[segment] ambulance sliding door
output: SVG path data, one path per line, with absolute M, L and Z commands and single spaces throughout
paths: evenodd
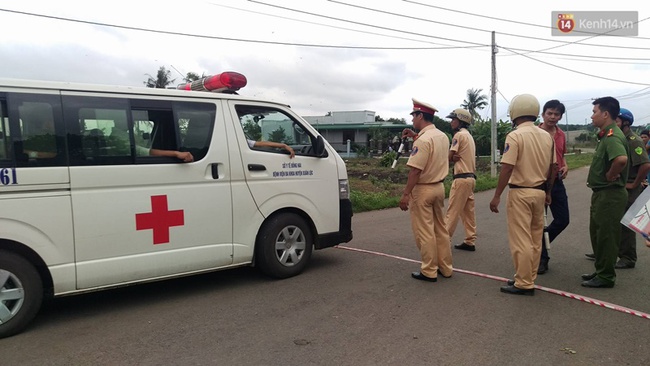
M 88 288 L 170 276 L 226 266 L 232 264 L 232 212 L 227 143 L 223 124 L 213 124 L 218 111 L 215 103 L 111 98 L 63 95 L 64 115 L 67 124 L 71 166 L 70 171 L 73 209 L 78 288 Z M 180 151 L 192 153 L 195 162 L 185 163 L 175 157 L 157 156 L 162 151 Z M 211 145 L 210 159 L 206 156 Z
M 55 280 L 56 289 L 69 288 L 74 279 L 72 223 L 70 204 L 70 188 L 65 146 L 64 129 L 60 95 L 53 91 L 39 91 L 39 93 L 0 93 L 0 171 L 0 237 L 21 243 L 34 250 L 47 263 Z

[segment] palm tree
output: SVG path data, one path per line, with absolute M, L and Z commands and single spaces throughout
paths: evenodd
M 481 110 L 485 108 L 488 104 L 488 99 L 487 95 L 481 94 L 483 89 L 467 89 L 467 99 L 462 102 L 461 107 L 468 110 L 472 116 L 475 121 L 480 119 L 478 114 L 477 109 Z
M 170 85 L 174 83 L 175 79 L 171 79 L 171 71 L 166 69 L 164 66 L 161 66 L 157 73 L 156 79 L 149 74 L 145 74 L 148 78 L 148 80 L 144 82 L 145 86 L 151 88 L 165 88 Z

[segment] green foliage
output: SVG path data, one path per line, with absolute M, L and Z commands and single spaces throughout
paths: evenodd
M 367 147 L 362 145 L 356 144 L 352 144 L 351 149 L 353 150 L 352 151 L 356 152 L 357 156 L 360 157 L 366 158 L 369 156 L 369 152 Z
M 565 155 L 565 159 L 569 170 L 581 167 L 590 165 L 594 154 L 584 153 L 576 153 L 571 155 Z
M 434 115 L 434 120 L 433 122 L 437 129 L 438 129 L 444 132 L 449 136 L 453 135 L 453 129 L 452 131 L 450 122 L 448 122 Z
M 352 201 L 353 212 L 361 212 L 382 209 L 389 207 L 397 207 L 399 202 L 400 197 L 391 196 L 386 192 L 370 192 L 356 191 L 352 190 L 350 193 L 351 203 Z
M 393 151 L 389 151 L 389 152 L 384 153 L 381 157 L 379 161 L 379 165 L 383 167 L 391 167 L 393 163 L 397 156 L 397 152 Z
M 403 118 L 390 118 L 386 121 L 389 122 L 390 122 L 394 124 L 400 124 L 404 125 L 406 124 L 406 120 Z
M 586 142 L 590 141 L 595 140 L 595 133 L 582 133 L 574 139 L 578 142 Z
M 175 79 L 171 79 L 171 71 L 166 69 L 163 65 L 157 72 L 157 76 L 155 78 L 149 74 L 144 74 L 149 77 L 144 83 L 146 87 L 153 88 L 165 88 L 170 85 L 174 83 Z
M 192 72 L 188 72 L 183 80 L 188 83 L 201 79 L 207 76 L 203 72 L 200 77 L 198 74 L 199 73 Z
M 487 120 L 483 121 L 477 122 L 470 127 L 470 131 L 475 141 L 477 155 L 491 155 L 491 120 Z M 506 135 L 513 129 L 510 123 L 499 120 L 497 127 L 497 148 L 502 150 L 505 144 Z
M 476 109 L 483 110 L 488 104 L 488 100 L 487 95 L 481 94 L 483 89 L 467 89 L 467 99 L 465 99 L 461 105 L 461 107 L 469 111 L 475 121 L 481 120 Z
M 354 213 L 374 210 L 397 207 L 400 199 L 400 193 L 403 189 L 408 175 L 408 169 L 400 169 L 399 164 L 397 169 L 378 167 L 373 163 L 374 159 L 350 159 L 346 162 L 350 181 L 352 206 Z M 479 192 L 494 189 L 498 182 L 498 177 L 491 177 L 489 164 L 485 164 L 484 158 L 477 161 L 477 178 L 475 192 Z M 593 154 L 588 153 L 565 155 L 569 170 L 581 167 L 588 166 L 591 162 Z M 444 180 L 445 196 L 448 197 L 452 181 L 451 174 Z M 367 179 L 358 179 L 362 175 L 367 175 Z M 372 174 L 367 172 L 372 169 Z
M 255 141 L 260 141 L 262 137 L 262 133 L 261 128 L 258 124 L 251 120 L 247 120 L 247 121 L 243 123 L 243 128 L 244 132 L 248 139 Z
M 277 129 L 272 131 L 269 135 L 269 141 L 278 142 L 280 143 L 291 144 L 293 143 L 293 139 L 290 136 L 286 134 L 286 130 L 281 126 L 280 125 Z

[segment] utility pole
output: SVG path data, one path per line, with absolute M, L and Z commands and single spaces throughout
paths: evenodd
M 496 177 L 497 167 L 496 165 L 497 161 L 497 123 L 496 118 L 497 114 L 496 95 L 496 54 L 498 51 L 495 42 L 495 32 L 492 30 L 492 40 L 491 65 L 492 69 L 491 76 L 491 177 Z

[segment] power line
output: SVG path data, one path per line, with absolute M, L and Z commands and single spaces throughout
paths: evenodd
M 273 4 L 265 3 L 260 1 L 252 0 L 247 0 L 250 2 L 271 7 L 289 11 L 296 12 L 313 16 L 320 17 L 332 20 L 345 22 L 358 25 L 397 32 L 420 36 L 428 38 L 440 39 L 453 42 L 469 44 L 477 46 L 487 47 L 491 46 L 489 44 L 473 42 L 442 37 L 419 33 L 407 31 L 386 27 L 369 24 L 325 15 L 294 9 Z
M 552 30 L 554 27 L 525 22 L 509 19 L 490 16 L 484 14 L 480 14 L 469 12 L 452 9 L 434 5 L 423 3 L 417 1 L 407 0 L 402 0 L 402 1 L 427 7 L 458 13 L 481 18 L 486 19 L 484 18 L 500 21 L 506 22 L 510 24 L 519 24 L 527 26 L 536 27 Z M 602 33 L 580 31 L 580 33 L 590 34 L 594 35 L 598 35 Z M 650 38 L 646 37 L 635 37 L 635 39 L 642 39 L 646 40 Z M 646 18 L 642 20 L 637 22 L 637 24 L 648 19 L 650 18 Z M 588 44 L 583 45 L 601 46 L 602 45 Z M 611 35 L 614 36 L 619 36 L 617 35 Z M 555 41 L 558 42 L 563 42 L 561 41 Z M 565 42 L 568 43 L 573 43 L 571 42 Z
M 211 5 L 229 9 L 234 10 L 270 17 L 288 20 L 296 22 L 320 26 L 330 28 L 343 30 L 353 32 L 372 35 L 383 37 L 405 40 L 430 44 L 437 44 L 435 43 L 419 39 L 419 40 L 411 38 L 397 36 L 384 34 L 356 29 L 349 28 L 315 22 L 288 17 L 261 12 L 248 9 L 244 9 L 221 4 L 217 4 L 212 2 L 207 2 Z
M 344 2 L 335 0 L 327 0 L 330 2 L 359 9 L 376 12 L 403 18 L 413 19 L 413 16 L 386 11 L 376 9 Z M 476 31 L 488 33 L 493 32 L 490 30 L 466 26 L 427 19 L 417 17 L 418 20 L 430 23 Z M 564 46 L 572 44 L 576 44 L 582 41 L 577 41 L 571 42 L 555 40 L 544 38 L 501 32 L 498 33 L 501 35 L 529 39 L 560 43 Z M 580 43 L 582 45 L 588 45 L 602 47 L 618 48 L 641 49 L 649 49 L 647 48 L 623 47 L 616 45 L 600 45 Z M 603 34 L 597 34 L 589 38 L 592 38 Z M 558 46 L 546 49 L 546 50 L 558 47 Z M 537 51 L 529 51 L 532 52 L 539 52 Z M 422 5 L 424 4 L 416 3 Z
M 597 78 L 602 80 L 606 80 L 630 84 L 646 86 L 650 86 L 650 84 L 646 83 L 642 83 L 622 80 L 604 77 L 605 76 L 595 75 L 575 70 L 560 66 L 547 62 L 528 56 L 529 55 L 519 53 L 511 49 L 502 46 L 498 46 L 498 47 L 517 54 L 535 61 L 557 68 L 567 71 L 583 75 Z
M 196 38 L 211 39 L 238 42 L 266 44 L 292 46 L 322 48 L 351 49 L 382 50 L 419 50 L 473 48 L 470 46 L 463 47 L 457 46 L 425 47 L 378 47 L 356 46 L 332 45 L 299 43 L 270 41 L 245 39 L 237 38 L 213 36 L 153 29 L 99 22 L 91 21 L 62 17 L 33 13 L 15 10 L 0 8 L 0 11 L 10 13 L 56 20 L 106 27 L 145 32 L 171 35 Z M 477 43 L 475 47 L 482 47 L 486 46 Z

